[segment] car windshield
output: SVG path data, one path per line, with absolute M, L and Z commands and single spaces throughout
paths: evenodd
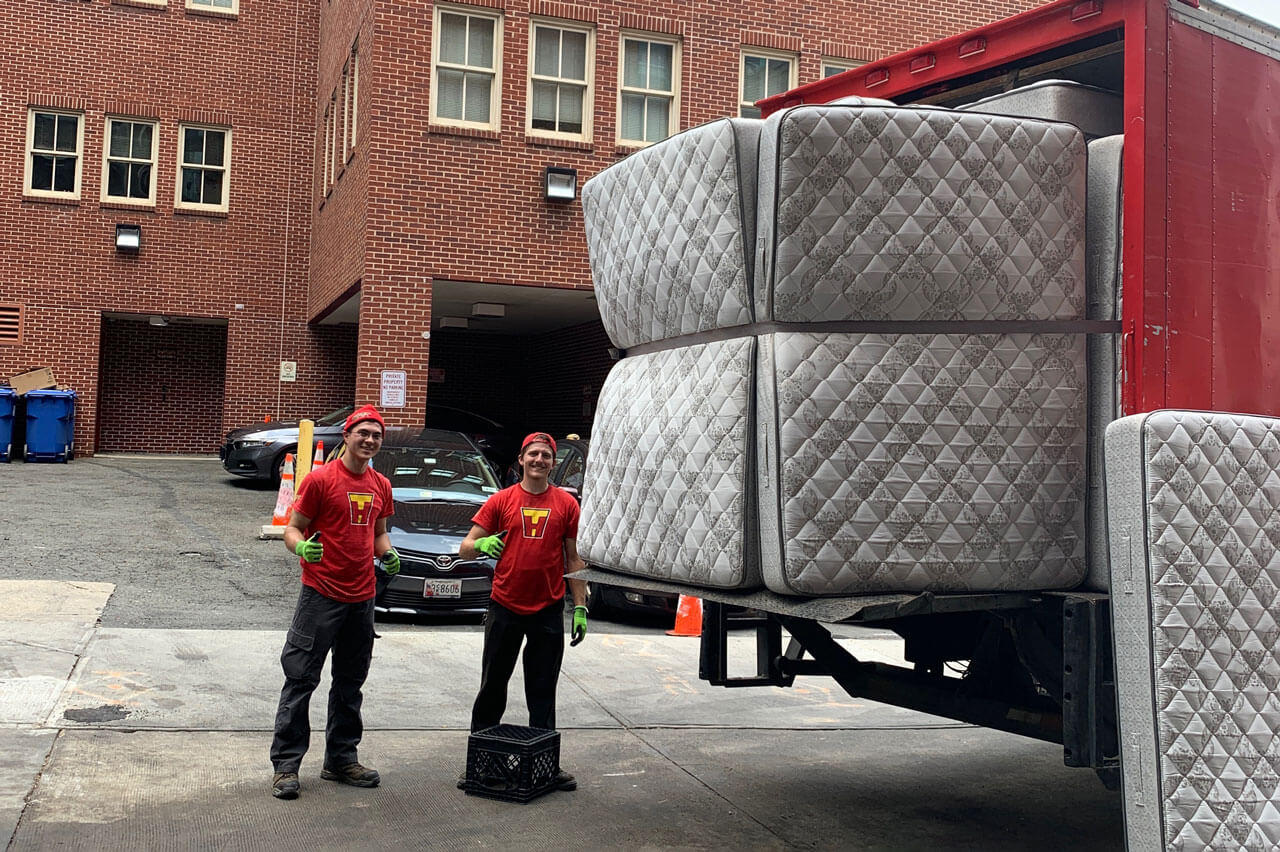
M 346 419 L 354 410 L 354 406 L 348 406 L 335 410 L 317 419 L 316 424 L 323 426 L 339 425 L 344 423 Z
M 443 450 L 419 447 L 384 447 L 374 458 L 373 467 L 390 479 L 394 499 L 401 502 L 417 502 L 437 500 L 481 503 L 498 490 L 498 484 L 482 454 L 464 450 Z

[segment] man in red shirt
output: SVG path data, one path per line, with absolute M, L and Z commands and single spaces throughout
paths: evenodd
M 547 481 L 555 460 L 556 443 L 547 433 L 535 432 L 524 438 L 518 460 L 522 468 L 521 481 L 491 496 L 473 518 L 473 526 L 458 551 L 464 559 L 475 559 L 478 553 L 498 559 L 485 623 L 481 686 L 473 707 L 471 729 L 473 733 L 500 724 L 506 705 L 508 683 L 524 641 L 524 676 L 530 728 L 555 729 L 555 694 L 564 651 L 563 599 L 567 582 L 574 601 L 573 642 L 575 646 L 586 634 L 586 583 L 565 576 L 586 567 L 575 548 L 580 509 L 574 497 Z M 554 783 L 562 790 L 577 789 L 574 777 L 558 767 Z M 465 786 L 465 776 L 459 779 L 459 787 Z
M 305 478 L 284 533 L 285 546 L 300 557 L 302 588 L 281 658 L 285 679 L 276 717 L 271 753 L 274 770 L 272 794 L 279 799 L 295 799 L 299 792 L 298 770 L 310 740 L 309 699 L 319 683 L 326 656 L 333 650 L 322 778 L 362 787 L 376 787 L 381 779 L 376 771 L 359 764 L 356 749 L 362 737 L 361 690 L 370 666 L 374 636 L 374 600 L 376 589 L 373 559 L 377 553 L 387 573 L 399 572 L 399 557 L 390 544 L 386 520 L 393 512 L 391 487 L 387 478 L 370 467 L 370 461 L 382 446 L 384 420 L 372 405 L 357 408 L 345 421 L 343 436 L 345 451 L 338 463 L 326 464 Z

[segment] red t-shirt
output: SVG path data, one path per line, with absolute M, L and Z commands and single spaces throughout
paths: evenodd
M 393 514 L 393 504 L 390 484 L 386 477 L 369 467 L 360 475 L 352 474 L 340 460 L 325 465 L 306 477 L 292 508 L 311 519 L 304 533 L 308 537 L 320 531 L 323 556 L 319 563 L 310 563 L 300 559 L 303 583 L 331 599 L 342 602 L 362 602 L 375 596 L 376 586 L 373 564 L 376 520 Z
M 491 596 L 493 600 L 516 613 L 529 614 L 536 612 L 562 599 L 565 593 L 565 559 L 563 547 L 565 540 L 576 540 L 579 520 L 579 506 L 574 498 L 557 486 L 551 485 L 542 494 L 532 494 L 517 483 L 491 496 L 471 520 L 491 534 L 507 529 L 503 553 L 496 566 Z

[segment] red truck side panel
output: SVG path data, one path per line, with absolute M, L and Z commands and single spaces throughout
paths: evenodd
M 1168 253 L 1168 406 L 1280 415 L 1280 356 L 1280 294 L 1276 280 L 1280 267 L 1280 183 L 1275 156 L 1280 124 L 1280 62 L 1175 20 L 1169 23 L 1169 168 L 1167 249 Z

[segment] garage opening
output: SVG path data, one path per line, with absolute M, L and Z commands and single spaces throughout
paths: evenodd
M 97 452 L 113 452 L 215 454 L 220 443 L 227 348 L 226 321 L 155 315 L 103 314 L 100 338 Z

